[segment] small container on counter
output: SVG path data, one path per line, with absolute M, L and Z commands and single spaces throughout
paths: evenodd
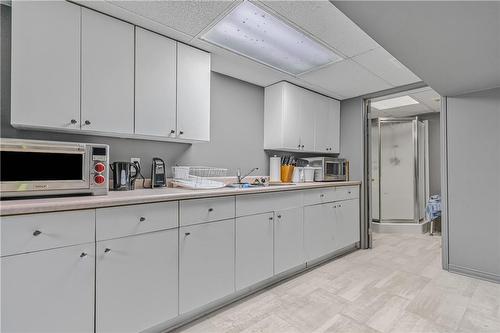
M 291 183 L 292 181 L 292 179 L 294 167 L 293 165 L 281 165 L 281 182 L 286 183 Z
M 292 178 L 292 182 L 295 183 L 300 183 L 304 182 L 304 171 L 303 167 L 294 167 L 293 175 Z
M 318 168 L 307 166 L 305 167 L 303 167 L 304 178 L 304 182 L 313 182 L 314 180 L 315 170 Z

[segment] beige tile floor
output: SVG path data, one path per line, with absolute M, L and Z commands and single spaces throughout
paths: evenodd
M 360 250 L 233 304 L 177 331 L 182 333 L 237 332 L 264 332 L 268 333 L 295 332 L 385 333 L 436 332 L 461 332 L 465 333 L 486 332 L 500 333 L 500 285 L 449 273 L 441 269 L 441 239 L 437 236 L 401 234 L 375 234 L 372 250 Z

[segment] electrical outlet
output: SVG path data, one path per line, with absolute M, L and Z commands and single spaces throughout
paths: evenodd
M 141 159 L 136 157 L 133 157 L 130 159 L 131 163 L 135 163 L 136 161 L 140 166 Z

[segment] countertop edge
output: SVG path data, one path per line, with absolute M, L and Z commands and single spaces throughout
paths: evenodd
M 347 182 L 327 182 L 309 183 L 258 188 L 237 189 L 231 188 L 227 188 L 211 190 L 190 190 L 174 188 L 156 189 L 145 189 L 123 192 L 111 192 L 105 196 L 81 196 L 50 198 L 26 199 L 16 199 L 0 201 L 0 216 L 6 216 L 79 210 L 121 206 L 130 205 L 173 201 L 194 199 L 255 194 L 303 190 L 331 187 L 357 186 L 361 185 L 361 181 L 349 181 Z

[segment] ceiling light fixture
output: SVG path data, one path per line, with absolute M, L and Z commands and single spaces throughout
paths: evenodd
M 410 105 L 419 104 L 419 102 L 409 96 L 403 96 L 399 97 L 393 98 L 373 102 L 369 105 L 374 108 L 378 110 L 382 110 L 406 106 Z
M 248 1 L 244 1 L 204 34 L 201 38 L 206 41 L 277 69 L 293 75 L 297 75 L 327 64 L 339 61 L 343 58 L 325 46 Z

